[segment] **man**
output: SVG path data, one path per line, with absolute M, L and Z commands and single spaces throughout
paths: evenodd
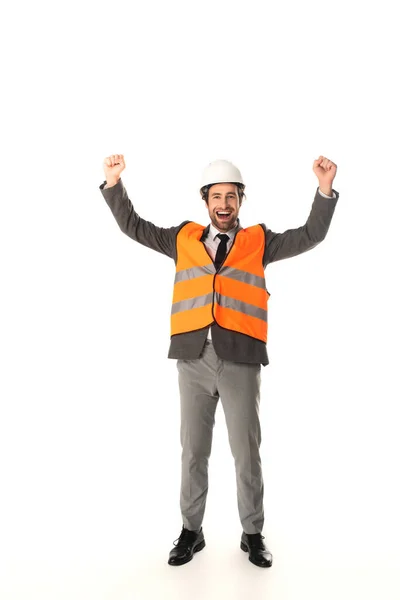
M 267 314 L 269 294 L 265 285 L 264 270 L 269 263 L 294 256 L 311 249 L 323 240 L 329 228 L 339 195 L 331 186 L 338 167 L 323 155 L 313 162 L 313 170 L 320 182 L 307 222 L 301 227 L 276 234 L 263 224 L 243 229 L 238 218 L 245 188 L 240 171 L 231 162 L 219 160 L 209 164 L 203 172 L 200 191 L 211 221 L 207 227 L 186 221 L 175 227 L 161 228 L 141 218 L 135 211 L 120 178 L 125 165 L 123 155 L 111 155 L 104 160 L 105 182 L 99 187 L 121 230 L 134 240 L 174 259 L 176 270 L 171 316 L 171 342 L 168 357 L 177 359 L 181 406 L 182 475 L 180 502 L 183 524 L 181 533 L 169 556 L 169 565 L 183 565 L 205 546 L 202 524 L 208 488 L 208 461 L 210 454 L 215 411 L 220 397 L 225 414 L 231 450 L 235 461 L 238 509 L 243 529 L 240 548 L 249 553 L 249 561 L 260 567 L 271 567 L 272 555 L 264 543 L 263 480 L 259 449 L 261 441 L 259 414 L 260 369 L 269 363 L 266 348 L 268 323 Z

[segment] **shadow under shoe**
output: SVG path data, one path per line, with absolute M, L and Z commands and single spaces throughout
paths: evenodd
M 205 541 L 202 527 L 197 531 L 193 531 L 186 529 L 183 525 L 181 533 L 178 539 L 174 541 L 175 547 L 170 551 L 168 564 L 175 566 L 179 566 L 192 560 L 194 553 L 198 552 L 205 547 Z
M 249 553 L 249 561 L 257 566 L 266 568 L 271 567 L 273 560 L 272 554 L 271 553 L 263 542 L 264 537 L 260 533 L 254 534 L 245 534 L 243 531 L 240 546 L 242 550 Z

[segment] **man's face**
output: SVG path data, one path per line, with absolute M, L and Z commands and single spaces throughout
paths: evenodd
M 216 228 L 221 232 L 225 232 L 235 227 L 239 212 L 240 207 L 239 202 L 239 197 L 237 187 L 235 184 L 227 183 L 213 184 L 209 190 L 208 201 L 208 210 L 211 221 Z

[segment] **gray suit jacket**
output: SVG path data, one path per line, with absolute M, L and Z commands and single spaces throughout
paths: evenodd
M 263 261 L 264 268 L 270 263 L 298 255 L 315 247 L 325 238 L 340 194 L 335 190 L 336 198 L 329 199 L 321 196 L 317 188 L 309 217 L 303 226 L 280 233 L 275 233 L 262 224 L 266 239 Z M 157 227 L 152 223 L 141 218 L 135 211 L 121 180 L 111 188 L 104 189 L 105 181 L 100 185 L 100 189 L 122 232 L 141 244 L 166 255 L 176 261 L 176 240 L 177 234 L 186 221 L 177 226 L 168 228 Z M 265 366 L 269 363 L 266 345 L 261 341 L 239 333 L 224 329 L 214 323 L 212 327 L 213 345 L 218 356 L 225 360 L 247 363 L 260 363 Z M 175 359 L 192 360 L 200 357 L 207 335 L 208 328 L 196 331 L 172 336 L 168 356 Z M 206 227 L 203 237 L 209 232 Z

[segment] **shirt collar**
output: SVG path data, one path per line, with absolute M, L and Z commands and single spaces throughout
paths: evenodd
M 221 233 L 212 223 L 210 223 L 209 230 L 209 235 L 213 241 L 217 236 L 217 235 Z M 240 226 L 238 218 L 236 227 L 224 233 L 229 236 L 229 237 L 232 241 Z

